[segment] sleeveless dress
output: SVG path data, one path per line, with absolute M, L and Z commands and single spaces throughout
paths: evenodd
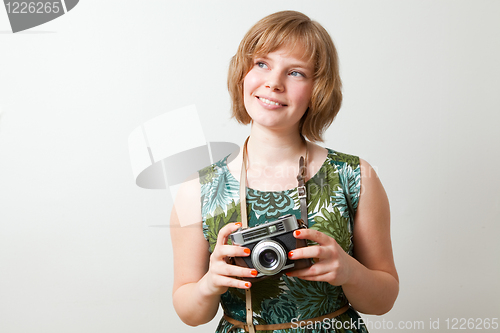
M 348 302 L 341 287 L 324 282 L 308 281 L 284 275 L 278 278 L 269 278 L 252 284 L 253 324 L 275 324 L 292 322 L 294 328 L 264 332 L 287 333 L 307 332 L 316 333 L 351 332 L 368 332 L 357 312 L 351 307 L 344 313 L 333 319 L 314 322 L 306 320 L 333 312 L 345 306 Z M 327 157 L 317 173 L 306 182 L 309 228 L 320 231 L 334 238 L 337 242 L 350 256 L 353 252 L 352 235 L 354 214 L 358 204 L 360 193 L 360 166 L 358 157 L 341 153 L 328 149 Z M 228 223 L 241 221 L 239 197 L 239 183 L 228 170 L 227 157 L 199 171 L 199 177 L 201 185 L 201 204 L 204 235 L 208 242 L 209 251 L 213 252 L 219 230 Z M 248 222 L 250 227 L 272 221 L 283 215 L 293 214 L 300 219 L 300 204 L 296 188 L 283 191 L 260 191 L 247 188 Z M 227 316 L 242 322 L 246 322 L 245 302 L 245 291 L 237 288 L 229 288 L 227 292 L 221 295 L 221 305 Z M 215 333 L 226 333 L 234 326 L 222 318 Z M 231 332 L 244 332 L 241 328 Z

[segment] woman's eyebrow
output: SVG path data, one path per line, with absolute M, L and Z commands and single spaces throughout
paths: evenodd
M 256 55 L 252 58 L 255 60 L 257 59 L 268 60 L 272 60 L 266 55 Z
M 292 67 L 298 67 L 306 69 L 310 69 L 311 67 L 309 63 L 305 62 L 294 62 L 289 65 Z

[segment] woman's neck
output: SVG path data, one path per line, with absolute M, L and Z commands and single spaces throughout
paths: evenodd
M 251 133 L 247 146 L 248 157 L 247 170 L 247 186 L 254 189 L 265 191 L 280 191 L 290 189 L 297 186 L 297 176 L 299 169 L 299 158 L 306 155 L 306 143 L 308 152 L 306 181 L 317 172 L 325 160 L 327 153 L 325 149 L 310 142 L 305 142 L 302 138 L 297 130 L 286 133 L 282 132 L 278 133 L 272 131 L 262 130 L 256 126 L 252 126 Z M 229 170 L 238 179 L 241 172 L 242 158 L 242 154 L 239 154 L 237 158 L 231 161 L 228 165 Z
M 250 169 L 252 164 L 255 166 L 263 165 L 268 167 L 271 166 L 277 166 L 290 163 L 297 164 L 299 156 L 304 156 L 306 152 L 306 143 L 298 131 L 280 132 L 276 132 L 262 129 L 256 126 L 252 126 L 250 137 L 248 143 L 247 149 Z

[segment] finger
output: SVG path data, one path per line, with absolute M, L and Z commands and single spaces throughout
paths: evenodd
M 288 258 L 293 260 L 309 258 L 314 258 L 315 262 L 319 261 L 320 258 L 330 258 L 335 257 L 336 254 L 332 251 L 330 247 L 316 245 L 310 246 L 305 247 L 297 248 L 288 252 Z
M 222 275 L 218 276 L 217 277 L 215 282 L 216 286 L 223 287 L 230 287 L 243 289 L 247 289 L 251 287 L 251 283 L 250 282 L 226 276 L 220 276 Z
M 253 278 L 257 276 L 258 272 L 256 269 L 228 264 L 224 262 L 220 262 L 213 265 L 210 271 L 216 275 L 236 277 L 245 278 Z
M 230 245 L 221 245 L 217 247 L 217 253 L 215 252 L 211 255 L 216 255 L 217 259 L 219 259 L 223 257 L 245 257 L 250 255 L 251 251 L 250 249 L 242 246 Z
M 299 278 L 303 280 L 312 281 L 321 281 L 326 282 L 330 280 L 329 277 L 329 273 L 327 273 L 319 275 L 301 275 L 294 271 L 294 272 L 287 273 L 287 276 L 292 277 Z
M 236 230 L 241 227 L 241 222 L 236 222 L 238 223 L 230 223 L 220 229 L 219 234 L 218 232 L 217 243 L 219 245 L 223 245 L 227 243 L 227 237 Z
M 325 265 L 319 264 L 315 264 L 311 266 L 306 268 L 294 270 L 290 271 L 285 274 L 288 276 L 292 276 L 302 278 L 300 279 L 312 278 L 316 276 L 324 276 L 327 274 L 331 273 Z
M 295 238 L 300 239 L 307 239 L 315 242 L 321 245 L 327 245 L 333 240 L 335 240 L 333 238 L 323 233 L 313 229 L 297 229 L 299 230 L 295 230 L 293 234 Z

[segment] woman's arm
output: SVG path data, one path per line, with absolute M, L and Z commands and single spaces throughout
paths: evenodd
M 170 219 L 174 261 L 174 272 L 173 303 L 177 313 L 183 322 L 191 326 L 195 326 L 209 322 L 216 315 L 221 294 L 225 292 L 228 287 L 246 288 L 250 287 L 250 283 L 233 278 L 232 276 L 253 277 L 251 269 L 228 265 L 224 259 L 228 256 L 248 256 L 249 251 L 245 252 L 245 248 L 237 246 L 227 245 L 227 237 L 241 225 L 232 222 L 220 230 L 215 248 L 211 256 L 208 249 L 209 245 L 203 235 L 201 223 L 200 190 L 199 181 L 196 179 L 182 185 L 178 193 Z
M 361 194 L 354 224 L 354 256 L 352 260 L 350 280 L 342 285 L 344 292 L 351 303 L 357 310 L 364 313 L 380 315 L 389 311 L 393 306 L 399 291 L 399 280 L 394 261 L 390 233 L 390 213 L 389 202 L 385 191 L 374 169 L 365 160 L 361 160 Z
M 315 281 L 325 281 L 335 285 L 341 285 L 346 296 L 354 308 L 363 313 L 380 315 L 390 311 L 397 297 L 399 289 L 399 281 L 393 258 L 390 234 L 390 218 L 389 203 L 384 189 L 378 177 L 372 167 L 365 161 L 361 160 L 361 193 L 354 224 L 354 257 L 349 256 L 337 243 L 334 239 L 318 231 L 310 229 L 302 230 L 296 237 L 315 241 L 320 245 L 298 249 L 293 251 L 292 259 L 309 258 L 318 258 L 319 260 L 310 268 L 290 273 L 291 276 L 296 276 L 303 279 Z

